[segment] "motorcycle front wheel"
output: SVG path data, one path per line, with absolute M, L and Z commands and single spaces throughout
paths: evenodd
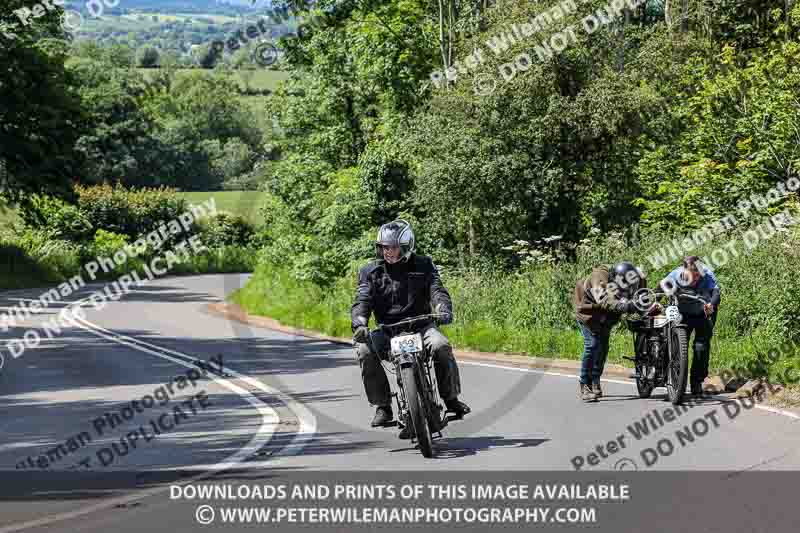
M 433 451 L 432 436 L 428 424 L 428 419 L 422 391 L 420 391 L 418 385 L 416 368 L 413 366 L 407 366 L 401 369 L 401 377 L 411 420 L 422 455 L 427 458 L 433 458 Z
M 636 384 L 639 397 L 644 399 L 650 397 L 654 388 L 654 385 L 652 381 L 642 376 L 646 375 L 647 367 L 637 367 L 637 373 Z
M 671 337 L 669 359 L 669 368 L 667 384 L 668 395 L 670 400 L 673 405 L 677 405 L 682 402 L 687 383 L 688 373 L 688 348 L 687 333 L 685 329 L 681 327 L 673 327 L 671 330 Z

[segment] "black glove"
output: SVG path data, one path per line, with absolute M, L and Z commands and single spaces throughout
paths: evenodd
M 369 330 L 367 326 L 360 326 L 354 330 L 353 340 L 358 343 L 366 343 L 369 337 Z
M 633 312 L 636 308 L 633 302 L 627 301 L 620 301 L 616 302 L 608 302 L 591 304 L 592 311 L 601 312 L 628 313 Z
M 436 314 L 441 314 L 442 316 L 436 318 L 435 321 L 438 324 L 443 325 L 447 325 L 452 323 L 453 319 L 453 315 L 451 310 L 444 308 L 443 304 L 438 304 L 435 310 Z

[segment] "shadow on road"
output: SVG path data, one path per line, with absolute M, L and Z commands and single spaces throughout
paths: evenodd
M 434 440 L 434 446 L 436 450 L 436 459 L 452 459 L 475 455 L 479 452 L 483 452 L 495 448 L 513 447 L 520 448 L 534 447 L 549 441 L 551 439 L 519 438 L 508 438 L 500 436 L 480 436 L 476 437 L 448 438 L 438 439 Z M 405 448 L 390 450 L 390 452 L 405 452 L 413 448 L 407 447 Z

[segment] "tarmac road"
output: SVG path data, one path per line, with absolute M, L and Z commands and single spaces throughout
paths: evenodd
M 96 311 L 90 304 L 80 307 L 86 315 L 15 359 L 5 345 L 89 295 L 98 285 L 86 288 L 63 303 L 0 334 L 4 362 L 0 380 L 0 533 L 26 529 L 62 531 L 142 530 L 170 507 L 162 486 L 196 469 L 198 475 L 223 470 L 224 478 L 240 482 L 270 476 L 323 471 L 563 471 L 664 470 L 799 470 L 800 419 L 708 398 L 684 409 L 672 409 L 659 388 L 648 401 L 637 398 L 635 387 L 621 379 L 604 383 L 605 397 L 593 405 L 579 402 L 575 376 L 461 361 L 462 395 L 473 411 L 465 420 L 451 423 L 435 443 L 439 456 L 427 460 L 407 441 L 396 439 L 397 429 L 370 429 L 373 410 L 366 401 L 353 348 L 244 325 L 208 313 L 204 308 L 246 283 L 247 275 L 215 275 L 155 280 Z M 14 306 L 22 299 L 39 297 L 41 290 L 4 293 L 0 306 Z M 659 440 L 674 447 L 651 464 Z M 129 529 L 131 513 L 137 516 L 137 526 Z

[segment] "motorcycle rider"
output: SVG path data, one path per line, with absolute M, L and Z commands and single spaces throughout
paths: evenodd
M 683 317 L 683 321 L 687 326 L 687 343 L 694 331 L 693 355 L 690 373 L 690 385 L 692 395 L 696 396 L 703 395 L 702 385 L 708 373 L 711 340 L 717 317 L 717 313 L 720 302 L 720 287 L 713 272 L 701 262 L 698 256 L 688 256 L 683 261 L 681 265 L 668 274 L 661 283 L 664 292 L 670 292 L 676 290 L 701 297 L 710 302 L 705 304 L 693 300 L 683 299 L 679 300 L 679 310 Z
M 384 426 L 393 420 L 393 414 L 390 399 L 390 387 L 378 354 L 374 353 L 367 342 L 369 336 L 375 350 L 385 356 L 389 347 L 389 339 L 380 329 L 370 332 L 367 326 L 370 314 L 374 312 L 377 323 L 392 324 L 417 315 L 430 314 L 432 302 L 438 312 L 446 315 L 436 321 L 441 324 L 450 324 L 453 318 L 451 297 L 442 283 L 437 269 L 429 257 L 415 254 L 415 238 L 410 224 L 403 220 L 396 220 L 380 227 L 375 244 L 377 258 L 360 270 L 355 301 L 351 309 L 352 330 L 360 364 L 363 383 L 370 404 L 376 406 L 376 412 L 371 424 L 373 427 Z M 433 356 L 435 372 L 440 394 L 448 410 L 460 417 L 470 412 L 470 408 L 458 399 L 461 389 L 459 370 L 449 342 L 432 321 L 419 324 L 416 329 L 421 333 L 425 347 Z M 413 437 L 413 428 L 408 419 L 399 437 L 405 439 Z
M 579 397 L 586 402 L 596 401 L 603 395 L 600 382 L 608 352 L 611 331 L 624 313 L 631 313 L 638 310 L 633 298 L 638 289 L 646 288 L 646 280 L 643 272 L 628 260 L 611 267 L 604 265 L 595 265 L 589 277 L 577 281 L 574 293 L 574 302 L 577 321 L 584 339 L 579 388 Z M 656 306 L 647 311 L 657 310 Z

